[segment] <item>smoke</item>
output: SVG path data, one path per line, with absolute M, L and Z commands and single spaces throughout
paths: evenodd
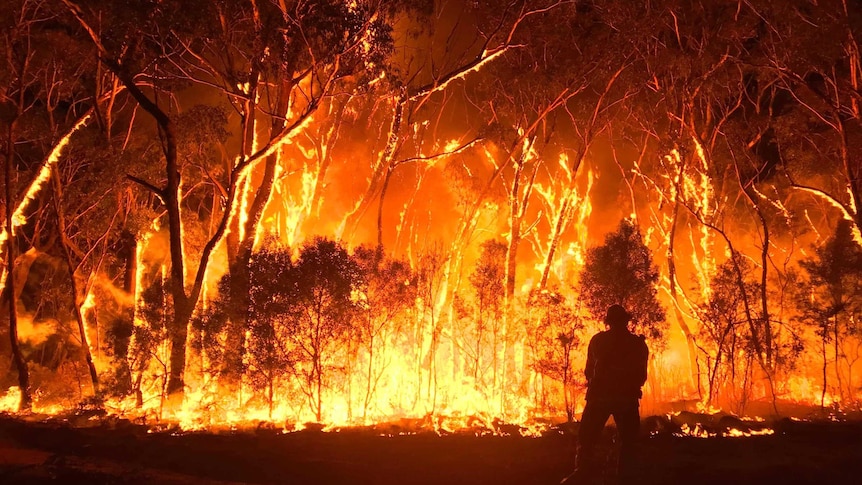
M 45 342 L 48 338 L 57 333 L 57 322 L 53 321 L 34 322 L 32 315 L 18 314 L 18 333 L 20 341 L 33 346 L 37 346 Z

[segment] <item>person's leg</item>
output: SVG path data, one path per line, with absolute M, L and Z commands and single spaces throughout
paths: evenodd
M 576 466 L 576 473 L 581 476 L 590 476 L 594 474 L 596 461 L 595 454 L 595 450 L 606 422 L 611 413 L 611 409 L 607 404 L 600 401 L 588 401 L 583 414 L 578 433 L 578 448 Z
M 618 467 L 618 474 L 621 483 L 631 483 L 636 471 L 637 449 L 639 437 L 640 421 L 638 401 L 623 402 L 618 404 L 614 407 L 613 414 L 617 427 L 621 443 Z

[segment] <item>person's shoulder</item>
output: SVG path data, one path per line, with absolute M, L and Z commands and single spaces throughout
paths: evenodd
M 603 341 L 607 339 L 609 335 L 609 331 L 607 330 L 603 330 L 605 331 L 600 331 L 593 335 L 590 341 L 590 343 Z
M 604 330 L 596 333 L 593 337 L 594 338 L 602 339 L 606 338 L 611 334 L 611 330 Z

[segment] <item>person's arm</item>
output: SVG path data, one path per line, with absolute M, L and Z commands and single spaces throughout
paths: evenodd
M 638 375 L 641 388 L 646 382 L 647 378 L 647 372 L 649 355 L 649 351 L 647 346 L 645 342 L 645 337 L 640 336 L 640 341 L 641 353 L 638 364 L 639 364 L 639 375 Z
M 587 381 L 588 386 L 594 374 L 596 363 L 596 355 L 595 347 L 596 337 L 594 336 L 590 341 L 588 348 L 587 359 L 584 371 L 585 376 Z

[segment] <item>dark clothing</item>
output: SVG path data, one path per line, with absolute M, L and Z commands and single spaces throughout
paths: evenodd
M 579 441 L 578 445 L 577 466 L 579 474 L 586 478 L 593 477 L 596 472 L 597 459 L 595 455 L 595 450 L 608 418 L 613 415 L 620 438 L 620 449 L 618 467 L 618 475 L 622 484 L 632 477 L 637 454 L 636 447 L 640 426 L 639 408 L 637 400 L 614 401 L 594 400 L 587 402 L 582 418 L 578 433 Z
M 595 471 L 595 449 L 607 420 L 613 414 L 619 434 L 621 445 L 618 468 L 619 477 L 623 483 L 631 478 L 640 424 L 639 409 L 639 399 L 642 395 L 641 388 L 646 381 L 647 375 L 648 350 L 644 337 L 631 334 L 623 324 L 595 335 L 590 341 L 585 372 L 587 383 L 586 405 L 580 425 L 577 464 L 578 474 L 586 478 L 591 477 Z
M 646 381 L 647 373 L 648 350 L 644 337 L 632 334 L 623 326 L 618 326 L 596 334 L 589 343 L 585 374 L 587 381 L 587 402 L 594 399 L 637 400 L 642 396 L 641 388 Z

